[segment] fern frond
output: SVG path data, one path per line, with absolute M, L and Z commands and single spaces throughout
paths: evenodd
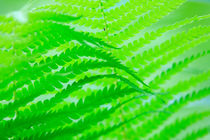
M 4 112 L 0 115 L 0 119 L 2 119 L 7 115 L 14 113 L 14 110 L 21 106 L 25 105 L 29 102 L 33 100 L 41 94 L 39 93 L 44 91 L 42 90 L 47 90 L 51 91 L 55 89 L 55 87 L 59 88 L 56 82 L 54 82 L 51 80 L 49 80 L 53 82 L 50 84 L 46 82 L 50 79 L 40 79 L 40 83 L 34 83 L 35 86 L 31 85 L 30 84 L 28 92 L 25 88 L 16 95 L 17 97 L 15 101 L 6 105 L 5 105 L 0 108 L 1 112 Z M 121 80 L 126 83 L 133 88 L 134 88 L 140 92 L 144 92 L 147 93 L 149 92 L 142 89 L 141 89 L 131 82 L 125 78 L 118 76 L 114 74 L 109 74 L 105 75 L 98 75 L 90 77 L 85 77 L 85 78 L 73 83 L 72 85 L 68 85 L 67 88 L 58 93 L 52 98 L 48 101 L 47 99 L 43 104 L 37 104 L 40 106 L 37 108 L 42 108 L 42 110 L 46 110 L 45 111 L 54 106 L 55 106 L 56 103 L 61 102 L 64 98 L 68 97 L 69 94 L 76 90 L 79 90 L 84 85 L 91 82 L 96 80 L 106 78 L 104 77 L 112 78 L 116 78 Z M 39 84 L 42 83 L 44 84 Z
M 37 0 L 28 2 L 12 3 L 17 9 L 10 10 L 10 8 L 0 10 L 0 57 L 0 139 L 132 139 L 176 139 L 181 137 L 185 139 L 201 138 L 208 133 L 207 124 L 203 125 L 210 115 L 206 103 L 197 115 L 192 109 L 187 113 L 183 113 L 188 106 L 192 104 L 196 107 L 201 103 L 205 102 L 209 95 L 209 81 L 210 73 L 208 61 L 210 51 L 208 46 L 210 37 L 208 21 L 210 16 L 208 10 L 204 11 L 200 8 L 201 4 L 196 5 L 196 11 L 188 5 L 197 3 L 181 0 L 72 0 L 51 0 L 45 1 Z M 181 131 L 187 127 L 187 133 Z M 0 2 L 0 7 L 6 3 Z M 203 7 L 207 7 L 208 3 L 205 3 Z M 193 129 L 194 124 L 198 129 Z M 185 11 L 192 11 L 191 13 Z
M 132 104 L 128 105 L 127 109 L 125 106 L 125 109 L 121 108 L 127 112 L 127 114 L 124 114 L 123 117 L 124 119 L 131 116 L 131 112 L 128 112 L 127 111 L 129 111 L 128 106 L 132 107 L 132 113 L 135 114 L 146 112 L 150 111 L 151 109 L 156 110 L 160 109 L 161 108 L 166 109 L 167 112 L 172 112 L 176 111 L 188 103 L 195 100 L 198 100 L 209 95 L 209 88 L 205 89 L 204 89 L 197 92 L 193 92 L 191 95 L 189 94 L 182 98 L 178 101 L 171 105 L 171 108 L 165 108 L 165 104 L 158 99 L 157 98 L 149 99 L 149 102 L 144 103 L 143 101 L 137 101 Z M 189 90 L 191 86 L 186 86 L 185 88 L 185 85 L 190 85 L 190 83 L 193 83 L 192 86 L 195 86 L 200 83 L 208 79 L 209 76 L 206 76 L 210 73 L 209 72 L 203 73 L 195 77 L 192 77 L 191 79 L 180 82 L 172 88 L 169 88 L 168 91 L 169 92 L 165 91 L 162 93 L 169 93 L 162 96 L 164 100 L 166 103 L 170 103 L 171 100 L 172 102 L 173 96 L 174 96 L 181 92 L 183 92 Z M 156 118 L 157 120 L 158 118 L 159 122 L 154 119 L 154 129 L 156 124 L 160 123 L 166 119 L 163 118 L 171 115 L 167 113 L 163 114 L 160 113 L 160 116 Z M 141 129 L 142 127 L 139 128 L 142 132 L 141 136 L 145 136 L 143 135 L 146 134 L 152 130 L 149 125 L 147 131 L 145 132 Z M 139 121 L 139 119 L 138 119 L 134 122 L 130 122 L 131 124 L 136 125 Z M 147 117 L 148 118 L 150 117 L 148 114 L 146 119 L 146 116 L 144 119 L 146 124 Z M 133 132 L 131 133 L 132 135 L 134 130 L 129 130 Z M 152 122 L 148 121 L 149 124 L 151 124 L 151 123 Z M 133 127 L 131 126 L 127 125 L 130 127 Z M 175 90 L 179 89 L 178 90 L 178 91 Z
M 19 67 L 21 68 L 25 68 L 22 70 L 17 68 L 17 69 L 19 72 L 14 74 L 10 77 L 9 77 L 2 82 L 1 85 L 2 88 L 8 85 L 10 81 L 15 80 L 15 79 L 18 80 L 18 83 L 16 83 L 15 87 L 11 87 L 16 89 L 21 87 L 23 84 L 30 83 L 29 79 L 30 80 L 36 80 L 38 76 L 43 76 L 44 73 L 47 73 L 52 71 L 58 69 L 59 66 L 63 66 L 70 62 L 74 59 L 76 59 L 82 56 L 86 56 L 97 57 L 102 59 L 106 59 L 108 61 L 112 61 L 116 63 L 117 63 L 117 60 L 112 57 L 111 56 L 111 55 L 105 52 L 91 48 L 92 47 L 78 46 L 80 47 L 75 47 L 70 50 L 71 49 L 68 49 L 64 52 L 62 53 L 58 56 L 56 55 L 52 57 L 48 57 L 44 60 L 38 63 L 35 63 L 32 67 L 29 62 L 22 62 L 22 64 L 21 65 L 25 67 Z M 73 65 L 66 66 L 67 71 L 65 70 L 65 66 L 60 72 L 61 73 L 65 72 L 69 72 L 71 71 L 68 71 L 72 69 L 68 69 L 73 66 L 78 68 L 74 68 L 73 67 L 74 73 L 76 69 L 79 68 L 79 64 L 76 63 Z M 81 72 L 87 70 L 88 66 L 84 66 L 85 64 L 83 61 L 83 70 Z M 94 63 L 93 61 L 92 66 L 94 68 L 93 66 L 96 63 L 100 64 L 100 62 L 95 61 L 97 62 Z M 86 63 L 90 65 L 92 61 L 86 62 Z M 4 95 L 6 93 L 1 93 L 1 95 Z M 99 68 L 101 65 L 98 65 Z M 63 79 L 67 79 L 65 78 L 60 78 Z M 9 92 L 7 95 L 9 96 Z M 85 69 L 84 69 L 85 67 L 87 68 Z M 11 90 L 13 89 L 8 89 Z M 20 81 L 20 85 L 19 83 Z
M 205 35 L 201 37 L 200 37 L 197 39 L 193 41 L 192 41 L 184 46 L 181 47 L 173 51 L 168 53 L 168 54 L 156 59 L 156 60 L 152 62 L 148 65 L 146 65 L 144 69 L 139 72 L 143 73 L 145 74 L 140 76 L 144 77 L 145 75 L 145 77 L 149 76 L 149 73 L 155 72 L 157 69 L 161 67 L 161 65 L 163 65 L 167 63 L 168 63 L 168 61 L 173 59 L 175 57 L 181 54 L 185 51 L 190 49 L 191 48 L 198 46 L 200 44 L 205 42 L 209 40 L 210 36 L 209 35 Z
M 84 100 L 80 99 L 77 104 L 72 103 L 68 105 L 66 105 L 60 109 L 55 111 L 51 111 L 46 113 L 45 112 L 35 113 L 36 114 L 32 113 L 34 111 L 30 111 L 27 109 L 23 111 L 19 111 L 18 113 L 19 115 L 13 120 L 7 121 L 0 126 L 2 126 L 4 130 L 9 129 L 10 129 L 10 134 L 12 129 L 17 129 L 17 127 L 13 128 L 13 126 L 18 126 L 19 128 L 18 127 L 19 131 L 21 127 L 21 129 L 31 127 L 29 126 L 43 122 L 44 122 L 55 120 L 59 117 L 61 121 L 68 113 L 68 117 L 70 117 L 76 119 L 84 114 L 89 111 L 92 111 L 93 109 L 98 107 L 103 104 L 111 102 L 113 100 L 118 98 L 122 96 L 128 95 L 134 92 L 135 92 L 135 90 L 131 88 L 127 87 L 123 88 L 120 86 L 117 86 L 113 85 L 108 88 L 107 87 L 100 91 L 96 93 L 86 97 Z
M 169 80 L 170 77 L 175 74 L 179 72 L 189 64 L 203 56 L 205 56 L 205 55 L 210 53 L 210 52 L 203 51 L 202 53 L 199 53 L 195 55 L 189 56 L 191 57 L 186 58 L 182 61 L 176 62 L 172 64 L 172 67 L 163 72 L 162 71 L 160 75 L 155 77 L 150 83 L 150 86 L 157 89 L 162 83 L 163 85 L 166 80 Z M 154 84 L 155 83 L 157 84 Z
M 183 46 L 189 44 L 189 42 L 195 39 L 197 39 L 201 36 L 205 35 L 209 33 L 209 27 L 196 27 L 192 29 L 191 29 L 186 33 L 184 32 L 180 33 L 173 37 L 169 40 L 166 41 L 159 46 L 156 46 L 152 48 L 147 51 L 143 51 L 145 52 L 141 55 L 134 57 L 131 63 L 135 63 L 134 64 L 140 59 L 145 60 L 141 63 L 143 64 L 147 64 L 146 62 L 154 59 L 159 57 L 165 53 L 169 53 L 169 50 L 171 50 L 171 48 L 175 48 L 178 49 L 178 48 Z M 199 32 L 199 33 L 196 32 L 200 31 Z M 145 59 L 142 59 L 143 58 Z
M 85 1 L 80 0 L 76 1 L 78 0 L 67 1 L 69 0 L 55 0 L 55 1 L 60 3 L 69 4 L 76 5 L 80 7 L 93 8 L 95 7 L 96 9 L 98 5 L 98 1 L 94 1 L 90 0 L 92 1 L 88 0 L 83 0 Z M 117 1 L 115 0 L 112 2 L 114 3 Z M 110 3 L 112 3 L 111 1 Z
M 51 59 L 46 59 L 48 65 L 43 65 L 44 62 L 39 62 L 41 63 L 32 67 L 28 67 L 27 71 L 23 71 L 22 73 L 17 74 L 16 74 L 11 78 L 16 78 L 14 79 L 18 80 L 20 76 L 24 79 L 22 80 L 20 79 L 18 83 L 15 83 L 15 87 L 12 87 L 6 91 L 1 93 L 2 97 L 4 97 L 4 99 L 11 99 L 12 95 L 12 91 L 16 90 L 25 84 L 28 83 L 28 87 L 33 87 L 34 86 L 36 88 L 44 85 L 47 87 L 45 88 L 41 88 L 42 89 L 42 93 L 46 91 L 50 91 L 54 90 L 53 86 L 59 89 L 63 89 L 61 83 L 66 83 L 71 79 L 75 78 L 76 76 L 77 75 L 89 70 L 99 68 L 105 67 L 116 68 L 121 69 L 125 71 L 136 79 L 143 84 L 146 85 L 143 81 L 136 76 L 133 72 L 119 63 L 111 62 L 104 62 L 88 60 L 89 61 L 83 61 L 82 63 L 78 63 L 76 62 L 63 68 L 57 72 L 54 73 L 54 75 L 50 74 L 49 75 L 45 75 L 45 78 L 37 79 L 39 76 L 44 76 L 44 73 L 49 72 L 53 69 L 57 69 L 58 66 L 64 66 L 65 62 L 66 61 L 62 61 L 62 59 L 63 58 L 59 59 L 60 58 L 56 56 L 52 58 L 55 59 L 55 60 L 53 64 L 54 65 L 48 64 L 49 63 Z M 23 90 L 17 91 L 16 98 L 24 96 L 25 93 L 26 95 L 27 89 L 25 88 L 21 89 Z M 36 93 L 33 89 L 34 88 L 30 88 L 33 90 L 29 91 L 32 92 Z M 32 82 L 31 83 L 31 79 L 36 81 Z M 64 79 L 63 75 L 67 76 Z M 64 56 L 61 53 L 62 58 Z M 38 65 L 42 65 L 39 68 Z M 24 77 L 20 75 L 22 74 Z M 46 81 L 48 81 L 47 85 Z M 33 73 L 33 75 L 30 74 Z M 38 93 L 40 94 L 41 93 L 37 92 Z M 9 81 L 12 79 L 8 80 Z M 4 84 L 6 83 L 1 83 Z M 41 91 L 40 89 L 38 90 Z
M 151 138 L 150 139 L 150 140 L 155 139 L 153 140 L 160 139 L 167 139 L 173 137 L 178 133 L 184 129 L 182 128 L 185 128 L 194 123 L 208 116 L 209 116 L 209 112 L 203 112 L 199 114 L 195 114 L 188 116 L 181 120 L 176 120 L 176 122 L 174 122 L 174 123 L 167 126 L 162 130 L 161 130 L 159 134 L 156 135 Z M 175 127 L 176 129 L 176 131 L 171 131 L 174 130 Z M 181 126 L 183 127 L 178 127 Z
M 145 137 L 151 133 L 151 132 L 159 127 L 163 124 L 163 122 L 167 120 L 167 119 L 181 108 L 186 105 L 193 101 L 201 99 L 207 96 L 209 96 L 209 92 L 210 90 L 209 88 L 205 88 L 196 92 L 196 91 L 189 93 L 185 96 L 180 98 L 181 99 L 176 100 L 163 110 L 165 110 L 171 113 L 160 113 L 156 116 L 151 119 L 150 119 L 146 121 L 141 124 L 141 127 L 138 128 L 137 131 L 142 133 L 141 136 L 141 137 Z M 154 124 L 152 126 L 148 125 L 150 124 Z
M 71 125 L 69 124 L 59 127 L 55 129 L 50 130 L 49 127 L 50 126 L 41 126 L 41 130 L 39 126 L 36 128 L 34 129 L 37 129 L 37 132 L 33 132 L 28 136 L 23 136 L 27 139 L 35 138 L 42 139 L 51 138 L 55 137 L 59 134 L 62 134 L 62 137 L 66 138 L 70 138 L 79 133 L 80 133 L 96 123 L 101 121 L 108 117 L 110 117 L 108 116 L 122 105 L 126 103 L 127 102 L 120 104 L 111 108 L 112 109 L 107 109 L 101 110 L 100 108 L 97 112 L 91 113 L 91 114 L 84 117 L 84 119 L 81 119 L 77 122 Z M 38 134 L 42 133 L 41 134 L 41 135 Z M 68 133 L 71 132 L 70 134 Z M 47 132 L 44 132 L 45 131 Z
M 182 139 L 184 140 L 195 140 L 199 138 L 201 138 L 209 133 L 209 128 L 207 127 L 208 128 L 203 128 L 193 132 L 192 133 L 187 135 L 187 136 Z
M 163 35 L 163 34 L 173 30 L 175 30 L 181 27 L 182 26 L 184 26 L 196 21 L 199 21 L 204 19 L 208 19 L 210 15 L 206 15 L 202 16 L 195 16 L 191 18 L 187 18 L 183 20 L 177 22 L 171 25 L 165 26 L 164 26 L 160 28 L 155 31 L 149 32 L 147 32 L 143 35 L 145 36 L 138 39 L 133 42 L 128 44 L 129 45 L 125 45 L 118 51 L 114 51 L 116 52 L 118 57 L 124 60 L 125 59 L 127 55 L 122 55 L 120 55 L 125 53 L 128 54 L 129 51 L 129 54 L 133 55 L 135 54 L 134 52 L 138 51 L 140 47 L 141 48 L 145 46 L 145 45 L 150 43 L 153 39 L 154 40 Z
M 41 12 L 37 12 L 29 13 L 28 18 L 29 16 L 29 20 L 35 22 L 33 21 L 40 20 L 47 20 L 59 22 L 71 22 L 75 20 L 77 20 L 81 17 L 74 17 L 70 15 L 63 13 L 59 13 L 47 11 L 43 11 Z
M 182 91 L 185 91 L 191 87 L 196 85 L 204 81 L 209 79 L 210 71 L 209 69 L 207 72 L 204 72 L 196 76 L 191 77 L 189 80 L 181 81 L 179 82 L 175 85 L 174 86 L 167 89 L 168 92 L 174 92 L 172 93 L 176 94 Z
M 112 37 L 110 40 L 117 43 L 117 44 L 121 44 L 122 42 L 122 40 L 126 40 L 130 37 L 132 37 L 141 30 L 144 29 L 152 24 L 156 22 L 160 19 L 165 16 L 171 11 L 176 8 L 185 1 L 183 0 L 180 0 L 176 1 L 168 1 L 164 3 L 166 4 L 159 6 L 161 7 L 156 8 L 152 11 L 142 17 L 141 17 L 137 20 L 139 21 L 134 23 L 136 24 L 130 25 L 125 29 L 127 30 L 121 31 L 118 35 L 116 39 L 116 37 Z

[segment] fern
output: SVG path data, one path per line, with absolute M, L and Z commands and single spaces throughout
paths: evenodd
M 210 71 L 208 63 L 210 50 L 209 45 L 210 34 L 209 21 L 209 11 L 202 13 L 196 12 L 189 15 L 182 15 L 179 11 L 188 13 L 186 6 L 197 2 L 181 0 L 84 0 L 49 0 L 48 3 L 38 0 L 34 1 L 28 1 L 17 11 L 6 12 L 0 16 L 0 56 L 0 139 L 80 139 L 84 140 L 101 139 L 134 139 L 157 140 L 180 139 L 204 139 L 209 137 L 209 115 L 209 103 L 200 104 L 209 100 L 209 85 Z

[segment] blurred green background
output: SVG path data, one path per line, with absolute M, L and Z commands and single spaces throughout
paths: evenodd
M 188 0 L 188 2 L 187 2 L 183 5 L 184 9 L 180 10 L 181 14 L 179 13 L 177 13 L 181 16 L 188 16 L 196 14 L 194 13 L 201 15 L 199 14 L 209 13 L 210 11 L 210 0 Z M 39 5 L 43 3 L 48 3 L 53 0 L 0 0 L 0 14 L 3 15 L 8 13 L 12 11 L 16 11 L 20 9 L 26 5 L 26 3 L 28 3 L 32 4 L 32 7 Z M 121 0 L 124 1 L 126 0 Z

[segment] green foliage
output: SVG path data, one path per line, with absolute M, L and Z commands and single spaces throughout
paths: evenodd
M 210 56 L 209 40 L 210 36 L 209 17 L 209 10 L 206 14 L 187 16 L 174 16 L 188 3 L 184 0 L 48 0 L 48 3 L 38 0 L 25 2 L 23 7 L 17 12 L 13 12 L 0 16 L 0 56 L 0 139 L 45 139 L 80 139 L 84 140 L 101 139 L 114 139 L 133 140 L 137 139 L 154 140 L 183 139 L 189 140 L 208 137 L 210 124 L 206 120 L 210 117 L 208 104 L 204 102 L 209 100 L 210 86 L 209 88 L 210 72 L 209 62 Z M 203 101 L 204 105 L 200 106 Z

